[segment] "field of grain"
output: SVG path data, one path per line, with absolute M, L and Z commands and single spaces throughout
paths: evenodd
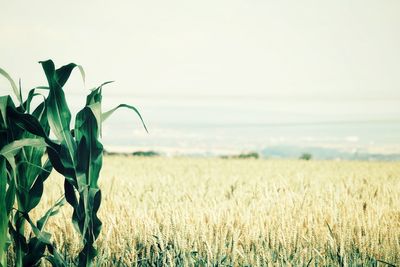
M 367 266 L 385 266 L 384 262 L 400 265 L 400 162 L 354 162 L 275 160 L 253 160 L 202 158 L 144 158 L 117 156 L 106 156 L 100 182 L 103 195 L 100 217 L 103 222 L 103 230 L 97 243 L 99 248 L 98 263 L 103 266 L 161 266 L 165 265 L 178 266 L 335 266 L 353 266 L 359 264 Z M 63 255 L 75 255 L 79 249 L 78 237 L 70 224 L 71 208 L 66 204 L 59 214 L 52 218 L 48 226 L 54 234 L 53 237 Z M 34 213 L 38 216 L 62 194 L 62 177 L 53 174 L 47 182 L 43 201 Z

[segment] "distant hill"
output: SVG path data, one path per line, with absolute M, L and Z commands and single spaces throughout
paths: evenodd
M 353 153 L 339 150 L 339 149 L 330 148 L 312 147 L 281 146 L 272 146 L 261 150 L 260 154 L 266 158 L 299 158 L 305 153 L 311 154 L 313 159 L 332 159 L 355 160 L 376 160 L 391 161 L 400 160 L 400 154 L 381 154 L 362 152 L 355 152 Z

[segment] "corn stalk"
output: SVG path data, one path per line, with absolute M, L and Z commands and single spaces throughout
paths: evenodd
M 117 109 L 121 107 L 126 107 L 136 112 L 145 127 L 142 117 L 135 107 L 123 104 L 103 114 L 101 109 L 102 93 L 102 88 L 106 83 L 92 90 L 87 97 L 85 106 L 76 114 L 74 129 L 70 129 L 71 119 L 71 114 L 65 98 L 63 88 L 72 71 L 78 65 L 71 63 L 56 70 L 52 60 L 41 62 L 49 85 L 49 95 L 46 101 L 48 122 L 58 141 L 60 147 L 57 153 L 49 153 L 49 157 L 54 166 L 65 178 L 64 187 L 66 200 L 73 208 L 72 222 L 81 239 L 83 247 L 78 256 L 78 266 L 91 266 L 97 253 L 95 242 L 99 235 L 102 224 L 97 215 L 101 201 L 101 191 L 98 185 L 99 176 L 102 165 L 103 146 L 100 141 L 100 134 L 102 122 L 106 119 Z
M 6 266 L 8 245 L 12 242 L 15 253 L 15 266 L 38 266 L 45 255 L 46 248 L 50 247 L 51 254 L 57 253 L 50 240 L 50 234 L 44 231 L 44 227 L 49 217 L 55 214 L 58 208 L 64 201 L 60 201 L 35 224 L 29 217 L 29 212 L 38 205 L 42 196 L 44 183 L 48 177 L 53 167 L 48 159 L 42 164 L 46 145 L 41 136 L 49 136 L 49 129 L 45 104 L 43 100 L 30 114 L 32 98 L 41 94 L 36 93 L 37 88 L 31 89 L 25 102 L 22 101 L 21 87 L 16 87 L 15 83 L 5 71 L 0 68 L 0 73 L 9 80 L 20 104 L 17 108 L 9 95 L 0 97 L 0 197 L 0 262 L 1 266 Z M 28 236 L 25 235 L 25 230 L 28 223 L 33 233 Z M 63 265 L 56 259 L 54 265 Z M 49 259 L 54 257 L 48 254 Z M 18 204 L 14 207 L 15 201 Z
M 140 114 L 135 107 L 123 104 L 103 113 L 101 109 L 102 87 L 109 82 L 105 83 L 91 91 L 86 100 L 86 105 L 80 110 L 76 116 L 74 129 L 70 129 L 71 119 L 71 114 L 66 101 L 63 87 L 69 78 L 73 69 L 78 67 L 84 79 L 84 73 L 81 67 L 72 63 L 56 69 L 52 60 L 41 62 L 49 86 L 34 88 L 29 92 L 27 100 L 23 103 L 21 90 L 4 70 L 0 69 L 0 74 L 10 81 L 11 86 L 20 104 L 17 108 L 9 95 L 0 97 L 0 229 L 0 266 L 7 266 L 6 255 L 11 238 L 14 245 L 16 266 L 40 266 L 43 256 L 54 266 L 66 266 L 65 262 L 59 254 L 50 240 L 51 234 L 44 231 L 45 225 L 50 217 L 56 214 L 64 202 L 64 198 L 60 198 L 41 219 L 34 223 L 28 213 L 39 204 L 42 195 L 44 183 L 53 168 L 65 177 L 64 185 L 66 201 L 73 207 L 72 223 L 80 236 L 83 247 L 77 258 L 77 266 L 92 266 L 97 253 L 95 242 L 99 235 L 102 224 L 97 214 L 101 201 L 101 191 L 98 185 L 99 176 L 102 165 L 103 146 L 100 141 L 101 125 L 113 112 L 122 107 L 131 109 L 138 115 L 147 131 L 146 127 Z M 30 113 L 31 101 L 36 96 L 43 96 L 43 101 Z M 48 91 L 47 97 L 37 93 L 37 89 L 43 89 Z M 25 237 L 26 225 L 30 226 L 33 233 Z M 55 135 L 56 140 L 50 140 L 50 131 Z M 47 160 L 42 164 L 45 151 L 47 152 Z M 17 208 L 13 210 L 15 200 L 17 204 Z

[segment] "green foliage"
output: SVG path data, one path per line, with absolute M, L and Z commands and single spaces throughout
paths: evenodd
M 44 183 L 53 168 L 65 177 L 64 187 L 66 201 L 73 207 L 72 223 L 81 237 L 83 248 L 78 256 L 78 266 L 91 266 L 97 253 L 94 244 L 101 230 L 101 222 L 97 215 L 101 201 L 101 191 L 98 185 L 99 174 L 102 166 L 103 147 L 100 141 L 101 124 L 118 109 L 123 107 L 133 110 L 140 118 L 146 130 L 142 117 L 135 107 L 123 104 L 103 113 L 101 109 L 102 88 L 106 83 L 92 90 L 87 97 L 85 106 L 76 114 L 74 126 L 71 130 L 71 115 L 65 96 L 63 88 L 74 68 L 78 67 L 84 80 L 85 76 L 82 67 L 72 63 L 57 69 L 51 60 L 40 62 L 46 75 L 48 86 L 36 87 L 29 92 L 27 100 L 23 103 L 21 90 L 4 70 L 0 69 L 0 73 L 9 81 L 20 104 L 17 108 L 9 95 L 0 97 L 0 243 L 0 266 L 6 266 L 7 243 L 12 240 L 15 253 L 15 265 L 20 266 L 39 266 L 44 256 L 54 267 L 67 265 L 50 241 L 52 235 L 43 230 L 50 216 L 55 215 L 64 203 L 63 197 L 50 208 L 41 219 L 34 223 L 29 216 L 29 212 L 38 205 L 43 193 Z M 31 112 L 31 101 L 36 96 L 42 96 L 42 102 Z M 28 224 L 33 234 L 25 235 L 25 225 Z M 37 93 L 36 90 L 47 90 L 47 96 Z M 54 134 L 56 140 L 50 140 L 50 132 Z M 17 208 L 13 210 L 14 202 L 18 203 Z
M 309 153 L 303 153 L 299 158 L 299 159 L 304 160 L 306 160 L 307 161 L 312 159 L 312 155 Z
M 132 153 L 133 156 L 148 157 L 152 157 L 159 156 L 161 155 L 157 152 L 153 151 L 136 151 Z
M 259 154 L 256 152 L 252 152 L 248 153 L 243 153 L 237 156 L 237 158 L 243 159 L 252 158 L 257 159 L 259 158 Z
M 223 156 L 220 158 L 227 159 L 231 159 L 229 158 L 238 159 L 249 159 L 251 158 L 256 159 L 260 158 L 260 155 L 256 152 L 251 152 L 247 153 L 242 153 L 237 155 L 229 156 Z
M 0 214 L 0 266 L 7 266 L 6 257 L 8 246 L 12 242 L 16 253 L 15 266 L 38 266 L 44 254 L 46 247 L 51 247 L 50 257 L 57 252 L 50 241 L 50 234 L 44 231 L 47 220 L 42 222 L 40 227 L 30 219 L 29 212 L 38 205 L 43 193 L 44 182 L 48 177 L 53 167 L 48 159 L 43 161 L 46 143 L 42 136 L 49 136 L 49 127 L 47 122 L 46 107 L 42 102 L 30 114 L 32 98 L 41 94 L 36 93 L 37 88 L 30 90 L 27 99 L 23 103 L 21 88 L 17 88 L 11 77 L 2 69 L 0 73 L 8 79 L 21 104 L 16 107 L 10 96 L 0 96 L 0 165 L 1 169 L 0 176 L 0 200 L 1 204 Z M 28 235 L 25 234 L 26 223 L 30 225 L 32 233 Z M 56 213 L 46 215 L 50 217 Z M 57 206 L 62 205 L 61 201 Z

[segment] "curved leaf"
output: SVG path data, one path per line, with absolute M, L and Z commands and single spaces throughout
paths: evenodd
M 74 153 L 76 149 L 76 144 L 74 140 L 70 131 L 71 114 L 66 101 L 64 92 L 63 91 L 57 80 L 57 76 L 54 64 L 51 60 L 47 60 L 49 61 L 40 62 L 46 74 L 50 89 L 49 91 L 49 95 L 46 101 L 47 111 L 47 116 L 50 127 L 53 131 L 59 141 L 66 146 L 66 153 L 64 153 L 64 166 L 69 165 L 73 166 L 75 161 L 76 161 Z M 65 72 L 69 71 L 67 69 Z
M 21 104 L 22 104 L 22 99 L 20 91 L 16 85 L 14 81 L 11 77 L 6 71 L 1 68 L 0 69 L 0 74 L 6 78 L 9 82 L 10 83 L 15 95 Z
M 106 112 L 102 113 L 101 117 L 101 121 L 103 122 L 111 116 L 117 109 L 122 108 L 127 108 L 133 110 L 139 117 L 146 132 L 148 132 L 148 130 L 141 115 L 137 109 L 133 106 L 125 104 L 121 104 L 116 107 Z
M 47 146 L 46 142 L 41 138 L 27 138 L 25 139 L 18 140 L 10 143 L 3 147 L 0 151 L 0 155 L 4 156 L 13 168 L 14 169 L 16 169 L 16 165 L 15 163 L 14 156 L 18 153 L 20 149 L 26 146 L 40 147 L 44 147 Z
M 28 206 L 26 211 L 28 212 L 34 208 L 38 205 L 41 199 L 43 193 L 44 187 L 44 182 L 49 176 L 51 172 L 52 168 L 52 166 L 49 160 L 44 164 L 44 167 L 42 168 L 40 173 L 36 178 L 32 186 L 29 190 L 29 201 Z
M 57 82 L 61 87 L 63 87 L 69 78 L 73 69 L 77 66 L 79 70 L 82 77 L 83 82 L 85 83 L 85 74 L 84 70 L 81 66 L 74 63 L 70 63 L 70 64 L 63 66 L 56 70 L 55 75 Z

